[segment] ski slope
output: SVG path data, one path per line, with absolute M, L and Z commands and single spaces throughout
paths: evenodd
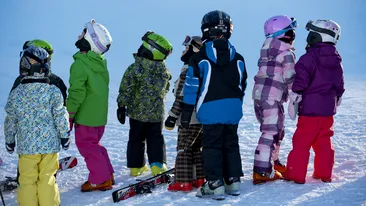
M 60 156 L 76 155 L 79 159 L 78 167 L 58 173 L 57 180 L 61 194 L 61 204 L 66 206 L 129 205 L 164 205 L 168 206 L 179 205 L 290 205 L 366 205 L 366 126 L 365 107 L 366 97 L 364 93 L 365 78 L 357 80 L 346 80 L 346 90 L 343 101 L 338 113 L 335 117 L 333 144 L 336 151 L 336 159 L 333 176 L 333 182 L 329 184 L 322 183 L 321 181 L 312 179 L 311 175 L 313 170 L 313 152 L 311 156 L 306 184 L 300 185 L 284 181 L 279 181 L 253 186 L 252 181 L 253 155 L 260 135 L 254 113 L 252 103 L 247 95 L 243 108 L 244 114 L 238 130 L 244 175 L 241 179 L 241 195 L 236 197 L 229 196 L 223 201 L 218 201 L 207 199 L 197 198 L 194 191 L 189 193 L 177 192 L 168 192 L 166 184 L 153 189 L 153 193 L 136 196 L 118 203 L 113 203 L 111 196 L 112 190 L 104 192 L 100 191 L 87 193 L 80 193 L 80 186 L 87 180 L 88 170 L 74 143 L 68 151 L 61 151 Z M 117 91 L 113 91 L 110 97 L 109 120 L 102 143 L 108 150 L 115 172 L 115 179 L 117 183 L 113 188 L 116 189 L 136 182 L 134 178 L 129 176 L 129 170 L 126 166 L 126 147 L 128 139 L 128 122 L 124 125 L 119 124 L 115 116 L 115 102 Z M 4 161 L 0 168 L 0 180 L 7 176 L 14 176 L 16 172 L 17 160 L 17 154 L 8 154 L 5 149 L 0 149 L 0 156 Z M 177 137 L 176 129 L 172 131 L 163 130 L 167 147 L 167 159 L 169 168 L 173 167 L 176 154 L 175 150 Z M 280 158 L 284 163 L 291 148 L 291 136 L 296 128 L 295 122 L 286 117 L 286 135 L 281 146 Z M 16 205 L 16 191 L 4 192 L 4 197 L 7 205 Z M 3 127 L 4 111 L 0 110 L 0 146 L 4 144 Z M 172 105 L 171 101 L 166 104 L 167 110 Z M 149 172 L 144 176 L 150 176 Z M 252 89 L 250 84 L 248 90 Z

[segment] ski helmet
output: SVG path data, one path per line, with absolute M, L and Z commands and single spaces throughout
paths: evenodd
M 21 52 L 20 57 L 20 75 L 25 76 L 48 76 L 50 71 L 49 56 L 48 52 L 44 49 L 40 47 L 32 46 L 34 45 L 29 45 L 26 49 Z
M 204 15 L 202 20 L 201 22 L 202 40 L 211 39 L 222 38 L 229 39 L 233 30 L 233 26 L 231 17 L 225 12 L 224 11 L 214 10 Z
M 293 38 L 294 40 L 295 35 L 294 30 L 298 25 L 296 19 L 292 17 L 291 18 L 285 15 L 278 15 L 270 18 L 265 22 L 264 27 L 264 32 L 266 37 L 269 38 L 278 38 L 276 39 L 285 38 Z M 286 32 L 290 31 L 291 30 L 294 32 L 290 35 L 292 36 L 288 36 L 287 37 Z
M 35 40 L 27 41 L 25 42 L 23 46 L 23 50 L 25 50 L 30 45 L 34 45 L 36 47 L 40 47 L 44 49 L 48 52 L 50 59 L 52 58 L 52 54 L 54 53 L 52 46 L 50 43 L 44 40 L 38 39 L 33 39 Z
M 322 42 L 330 42 L 336 44 L 340 37 L 341 29 L 339 25 L 334 21 L 330 20 L 316 20 L 315 22 L 311 21 L 308 22 L 305 27 L 309 32 L 308 36 L 307 37 L 307 43 L 311 46 L 317 43 Z
M 145 57 L 152 60 L 160 61 L 164 60 L 172 53 L 173 47 L 169 40 L 162 36 L 153 32 L 154 31 L 147 31 L 142 38 L 143 43 L 139 49 L 139 55 L 143 57 Z
M 87 40 L 90 45 L 91 51 L 92 51 L 98 54 L 102 54 L 108 51 L 112 42 L 112 38 L 110 34 L 106 28 L 101 24 L 97 23 L 93 18 L 92 20 L 88 22 L 85 26 L 85 30 L 86 29 L 84 38 Z
M 202 37 L 196 36 L 189 36 L 187 35 L 183 43 L 182 44 L 182 45 L 187 46 L 192 46 L 194 52 L 198 52 L 199 51 L 203 44 L 201 38 Z

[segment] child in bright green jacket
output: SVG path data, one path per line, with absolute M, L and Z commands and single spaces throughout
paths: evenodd
M 103 55 L 109 48 L 112 42 L 112 38 L 106 28 L 102 25 L 92 20 L 85 25 L 85 28 L 75 44 L 80 51 L 73 56 L 75 62 L 71 65 L 69 82 L 70 84 L 69 93 L 67 101 L 67 108 L 70 118 L 70 132 L 75 122 L 75 142 L 80 153 L 85 159 L 86 165 L 90 172 L 88 179 L 81 187 L 82 192 L 98 190 L 111 190 L 114 179 L 113 175 L 114 171 L 109 158 L 106 148 L 99 144 L 107 123 L 109 85 L 109 73 L 107 69 L 106 61 Z
M 130 125 L 129 139 L 127 149 L 127 167 L 130 168 L 130 176 L 137 176 L 148 169 L 145 163 L 145 140 L 147 144 L 147 152 L 152 174 L 156 175 L 167 170 L 165 163 L 166 163 L 165 147 L 164 138 L 162 134 L 162 126 L 165 114 L 165 106 L 164 102 L 166 94 L 169 90 L 169 82 L 171 75 L 167 69 L 164 61 L 172 51 L 172 45 L 166 38 L 153 32 L 148 31 L 142 38 L 143 42 L 139 49 L 137 54 L 134 54 L 135 62 L 127 68 L 122 80 L 119 91 L 117 117 L 121 124 L 125 124 L 126 109 Z

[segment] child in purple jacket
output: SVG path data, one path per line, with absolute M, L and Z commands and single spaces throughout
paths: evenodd
M 344 92 L 344 87 L 343 70 L 341 62 L 342 60 L 335 46 L 339 38 L 341 30 L 340 26 L 335 22 L 331 20 L 318 20 L 314 22 L 309 21 L 305 28 L 309 31 L 307 39 L 308 46 L 305 53 L 295 65 L 296 74 L 290 95 L 289 114 L 296 114 L 290 117 L 294 119 L 297 112 L 291 112 L 298 103 L 298 113 L 299 117 L 296 130 L 292 139 L 293 148 L 288 157 L 286 179 L 302 184 L 305 182 L 310 153 L 311 146 L 315 152 L 314 163 L 314 170 L 313 177 L 324 182 L 331 182 L 332 173 L 335 153 L 331 139 L 334 133 L 333 127 L 334 117 L 337 107 L 341 102 L 341 98 Z

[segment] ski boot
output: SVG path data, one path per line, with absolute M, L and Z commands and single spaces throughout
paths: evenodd
M 192 191 L 192 183 L 182 182 L 177 182 L 173 181 L 173 182 L 169 184 L 168 189 L 168 191 L 175 192 L 180 191 L 184 192 L 188 192 Z
M 222 179 L 218 179 L 220 180 L 208 181 L 206 181 L 198 190 L 196 194 L 197 197 L 211 197 L 212 199 L 219 200 L 224 200 L 225 198 L 225 189 L 224 184 Z
M 193 181 L 192 186 L 195 188 L 199 188 L 205 183 L 205 179 L 203 178 L 199 178 L 201 179 L 197 179 Z
M 138 168 L 130 168 L 130 176 L 135 176 L 133 177 L 140 176 L 143 172 L 148 171 L 148 166 L 146 165 L 142 166 L 144 167 Z
M 150 164 L 150 165 L 153 177 L 154 176 L 160 174 L 166 171 L 167 171 L 167 169 L 166 164 L 157 162 L 153 163 Z
M 112 188 L 112 183 L 111 179 L 108 180 L 100 184 L 93 184 L 88 181 L 85 182 L 81 187 L 81 192 L 89 192 L 98 190 L 101 191 L 111 190 Z
M 278 160 L 277 160 L 275 161 L 274 162 L 274 169 L 279 172 L 280 172 L 283 177 L 287 176 L 286 175 L 286 166 L 283 164 Z
M 237 196 L 240 195 L 240 177 L 229 177 L 231 178 L 226 178 L 224 179 L 225 187 L 225 193 L 229 195 Z
M 271 173 L 259 172 L 258 172 L 254 170 L 253 173 L 253 183 L 254 185 L 271 181 L 274 181 L 279 179 L 283 179 L 281 173 L 273 169 Z

